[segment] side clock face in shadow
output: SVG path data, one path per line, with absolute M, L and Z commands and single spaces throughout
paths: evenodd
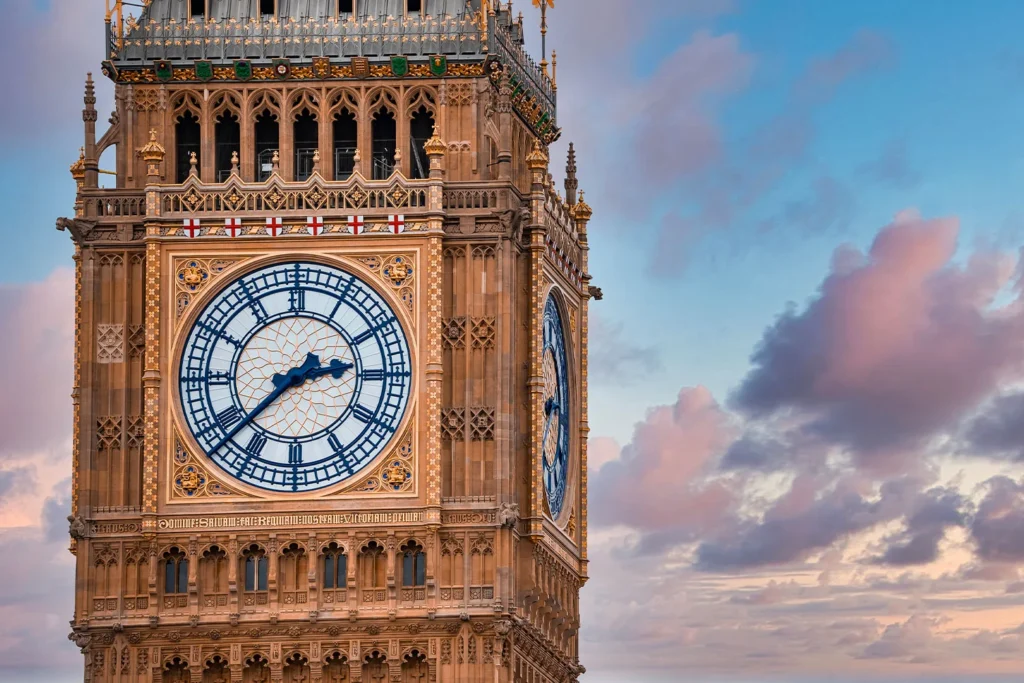
M 182 407 L 188 428 L 208 457 L 238 480 L 267 490 L 285 492 L 312 491 L 334 485 L 357 474 L 383 452 L 400 426 L 409 401 L 412 375 L 408 340 L 393 310 L 373 288 L 354 275 L 337 268 L 314 263 L 290 262 L 268 266 L 237 278 L 206 305 L 189 331 L 182 355 L 179 382 Z
M 543 328 L 543 377 L 544 381 L 543 475 L 549 509 L 554 520 L 560 516 L 565 503 L 569 456 L 569 428 L 570 404 L 567 368 L 567 356 L 562 318 L 555 298 L 549 295 L 544 311 Z

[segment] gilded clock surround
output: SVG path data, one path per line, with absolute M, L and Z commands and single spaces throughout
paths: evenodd
M 57 221 L 75 242 L 76 288 L 71 541 L 78 576 L 71 638 L 82 650 L 89 683 L 412 681 L 561 683 L 578 679 L 579 591 L 587 578 L 587 346 L 589 301 L 601 293 L 589 285 L 587 229 L 592 212 L 577 189 L 575 155 L 570 148 L 563 196 L 551 180 L 548 144 L 556 139 L 554 81 L 522 53 L 523 27 L 501 3 L 471 0 L 454 21 L 467 29 L 458 54 L 413 54 L 406 58 L 265 54 L 241 66 L 152 44 L 152 60 L 137 58 L 142 33 L 163 28 L 145 22 L 112 31 L 105 73 L 115 81 L 115 113 L 105 134 L 97 136 L 96 95 L 90 78 L 85 93 L 85 144 L 70 170 L 78 188 L 73 217 Z M 389 445 L 358 475 L 322 492 L 272 493 L 240 483 L 209 461 L 185 427 L 177 393 L 180 349 L 196 315 L 237 275 L 270 263 L 298 259 L 335 264 L 358 274 L 391 306 L 406 332 L 414 371 L 409 406 Z M 543 308 L 552 291 L 562 306 L 571 405 L 566 502 L 557 520 L 547 513 L 543 480 Z M 256 121 L 265 111 L 276 121 L 280 135 L 263 177 L 256 177 Z M 201 31 L 201 51 L 236 24 L 191 19 L 166 29 Z M 240 125 L 236 151 L 218 158 L 217 124 L 234 117 Z M 333 121 L 352 115 L 355 149 L 336 148 Z M 396 149 L 378 146 L 374 124 L 381 116 L 394 118 Z M 99 158 L 115 148 L 112 188 L 99 187 Z M 311 24 L 278 22 L 289 34 L 337 27 L 319 15 Z M 342 28 L 366 51 L 376 48 L 359 21 Z M 198 125 L 195 147 L 183 136 L 187 125 Z M 326 11 L 334 2 L 310 0 L 311 12 Z M 358 0 L 359 10 L 372 12 L 375 0 Z M 146 10 L 174 3 L 148 0 Z M 353 173 L 338 175 L 345 158 Z M 416 21 L 395 24 L 400 34 Z

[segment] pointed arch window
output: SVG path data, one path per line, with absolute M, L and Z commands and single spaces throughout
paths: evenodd
M 402 584 L 405 587 L 421 587 L 425 585 L 426 569 L 426 555 L 421 545 L 415 541 L 411 541 L 401 547 L 401 552 L 403 571 L 402 575 L 403 579 Z
M 372 126 L 373 147 L 372 154 L 372 179 L 377 180 L 387 179 L 393 173 L 395 166 L 394 160 L 396 147 L 396 122 L 395 115 L 385 107 L 381 107 L 374 116 Z
M 181 183 L 187 179 L 190 172 L 192 155 L 195 154 L 198 165 L 201 148 L 201 127 L 198 119 L 190 110 L 186 110 L 178 119 L 175 125 L 176 155 L 176 182 Z
M 295 162 L 295 180 L 300 181 L 308 179 L 312 174 L 314 162 L 314 156 L 319 146 L 319 130 L 316 115 L 308 109 L 304 108 L 295 118 L 293 126 L 293 139 Z
M 268 180 L 273 171 L 273 158 L 279 147 L 279 125 L 275 115 L 270 109 L 266 109 L 257 116 L 255 124 L 256 163 L 255 176 L 258 181 Z
M 267 591 L 268 568 L 269 564 L 265 551 L 259 546 L 254 544 L 243 551 L 243 563 L 245 592 Z
M 164 554 L 165 576 L 164 591 L 166 595 L 183 594 L 188 593 L 188 579 L 189 571 L 187 555 L 180 549 L 176 547 L 172 547 Z
M 355 168 L 355 155 L 358 143 L 358 127 L 356 115 L 345 106 L 335 116 L 333 123 L 334 170 L 335 180 L 344 180 L 351 176 Z
M 206 0 L 190 0 L 189 7 L 190 5 L 190 17 L 195 20 L 205 20 L 206 10 Z
M 323 556 L 323 577 L 322 584 L 325 589 L 332 589 L 345 588 L 347 581 L 347 556 L 342 548 L 336 543 L 332 543 L 325 548 Z
M 429 162 L 425 150 L 426 143 L 433 134 L 435 122 L 433 116 L 426 107 L 422 106 L 413 114 L 410 125 L 410 140 L 411 160 L 410 179 L 426 179 L 429 175 Z
M 240 126 L 239 117 L 230 111 L 225 111 L 216 119 L 215 130 L 216 162 L 216 175 L 218 183 L 226 181 L 230 175 L 240 149 Z

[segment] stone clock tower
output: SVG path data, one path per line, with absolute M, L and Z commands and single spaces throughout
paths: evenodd
M 73 217 L 57 221 L 77 246 L 72 551 L 78 560 L 72 639 L 84 652 L 84 679 L 93 683 L 422 682 L 560 683 L 578 680 L 579 591 L 586 579 L 587 310 L 595 295 L 587 269 L 589 208 L 577 190 L 575 159 L 570 151 L 564 197 L 552 184 L 547 146 L 558 138 L 555 79 L 523 49 L 523 27 L 509 5 L 480 0 L 148 0 L 136 19 L 117 2 L 109 9 L 103 75 L 115 83 L 116 102 L 109 128 L 100 136 L 93 81 L 86 82 L 84 148 L 71 170 L 79 188 Z

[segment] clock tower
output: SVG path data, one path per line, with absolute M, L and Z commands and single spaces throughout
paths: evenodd
M 73 217 L 57 221 L 75 243 L 76 311 L 72 540 L 78 575 L 71 637 L 84 654 L 84 680 L 95 683 L 416 682 L 564 683 L 578 680 L 579 591 L 586 579 L 587 303 L 601 293 L 589 284 L 587 229 L 592 212 L 579 193 L 571 145 L 564 196 L 552 185 L 548 148 L 558 137 L 555 78 L 524 51 L 523 26 L 509 5 L 483 0 L 148 0 L 135 18 L 117 0 L 108 9 L 102 73 L 116 85 L 110 126 L 100 135 L 93 81 L 85 83 L 85 146 L 70 170 L 79 188 Z

